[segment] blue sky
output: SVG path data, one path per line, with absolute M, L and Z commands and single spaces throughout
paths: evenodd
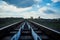
M 31 16 L 35 18 L 39 17 L 40 16 L 42 18 L 51 19 L 56 18 L 60 18 L 60 0 L 0 0 L 0 17 L 19 17 L 30 18 Z

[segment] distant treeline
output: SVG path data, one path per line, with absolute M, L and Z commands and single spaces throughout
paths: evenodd
M 0 18 L 0 28 L 11 24 L 19 21 L 23 20 L 23 18 Z
M 6 22 L 9 21 L 7 22 L 14 20 L 20 20 L 25 18 L 16 18 L 10 17 L 12 18 L 0 18 L 0 23 Z

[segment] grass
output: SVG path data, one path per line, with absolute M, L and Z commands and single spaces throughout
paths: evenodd
M 0 18 L 0 28 L 11 24 L 17 22 L 22 20 L 19 18 Z
M 50 20 L 44 19 L 34 19 L 31 21 L 34 21 L 47 27 L 51 28 L 55 30 L 60 31 L 60 20 L 56 21 L 58 20 L 52 20 L 48 19 Z

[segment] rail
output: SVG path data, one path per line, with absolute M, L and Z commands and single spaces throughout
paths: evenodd
M 9 34 L 9 32 L 13 30 L 15 28 L 24 21 L 20 21 L 15 23 L 14 23 L 4 27 L 0 28 L 0 35 L 1 33 L 0 38 L 1 38 Z
M 30 20 L 28 21 L 40 29 L 45 33 L 52 38 L 56 39 L 57 40 L 59 39 L 60 40 L 60 32 L 57 31 L 47 27 L 37 23 Z
M 19 33 L 17 33 L 10 39 L 13 40 L 19 40 L 23 27 L 24 29 L 25 22 L 22 26 L 22 28 L 21 26 L 18 32 Z

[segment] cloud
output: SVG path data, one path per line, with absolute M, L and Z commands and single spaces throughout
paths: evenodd
M 60 15 L 59 11 L 58 13 L 57 10 L 55 10 L 51 8 L 45 6 L 41 8 L 40 8 L 38 12 L 38 16 L 42 16 L 40 17 L 43 18 L 49 19 L 50 18 L 51 19 L 56 18 L 60 18 L 59 14 Z M 50 13 L 46 13 L 43 11 L 49 11 Z M 52 11 L 53 12 L 51 12 L 51 11 Z
M 53 1 L 55 3 L 56 2 L 60 2 L 60 0 L 50 0 Z
M 47 9 L 47 10 L 44 11 L 44 13 L 51 14 L 56 13 L 52 10 Z
M 25 12 L 22 14 L 20 14 L 24 16 L 24 18 L 30 18 L 31 16 L 35 18 L 38 18 L 40 16 L 42 18 L 49 19 L 60 18 L 60 17 L 57 11 L 51 8 L 45 6 L 40 8 L 39 7 L 38 11 L 35 11 Z M 46 13 L 43 11 L 49 11 L 51 13 Z
M 42 6 L 41 8 L 39 4 L 35 4 L 32 6 L 24 8 L 19 8 L 13 5 L 10 5 L 4 1 L 1 1 L 0 4 L 0 17 L 19 17 L 30 18 L 31 16 L 35 18 L 39 17 L 40 16 L 42 18 L 46 18 L 46 19 L 50 18 L 51 19 L 55 18 L 59 18 L 60 16 L 59 17 L 60 11 L 54 9 L 50 7 L 51 4 L 49 3 L 46 4 L 49 5 L 49 6 Z
M 26 12 L 22 14 L 21 15 L 25 18 L 31 18 L 29 17 L 37 18 L 39 16 L 35 13 L 37 12 L 32 11 L 30 12 Z
M 33 7 L 21 8 L 17 8 L 17 7 L 12 5 L 8 5 L 6 2 L 2 1 L 0 1 L 1 2 L 0 5 L 0 17 L 21 17 L 21 15 L 22 13 L 20 12 L 23 12 L 32 8 Z
M 13 5 L 17 7 L 22 7 L 23 8 L 32 6 L 34 4 L 34 0 L 2 0 L 4 1 L 11 5 Z
M 53 3 L 52 7 L 53 5 L 53 8 L 58 9 L 60 10 L 60 2 L 55 2 L 57 3 Z
M 31 7 L 23 8 L 17 8 L 16 6 L 10 5 L 9 5 L 5 2 L 3 2 L 0 7 L 1 10 L 0 11 L 4 11 L 2 10 L 6 11 L 17 12 L 23 12 L 23 11 L 31 9 Z

